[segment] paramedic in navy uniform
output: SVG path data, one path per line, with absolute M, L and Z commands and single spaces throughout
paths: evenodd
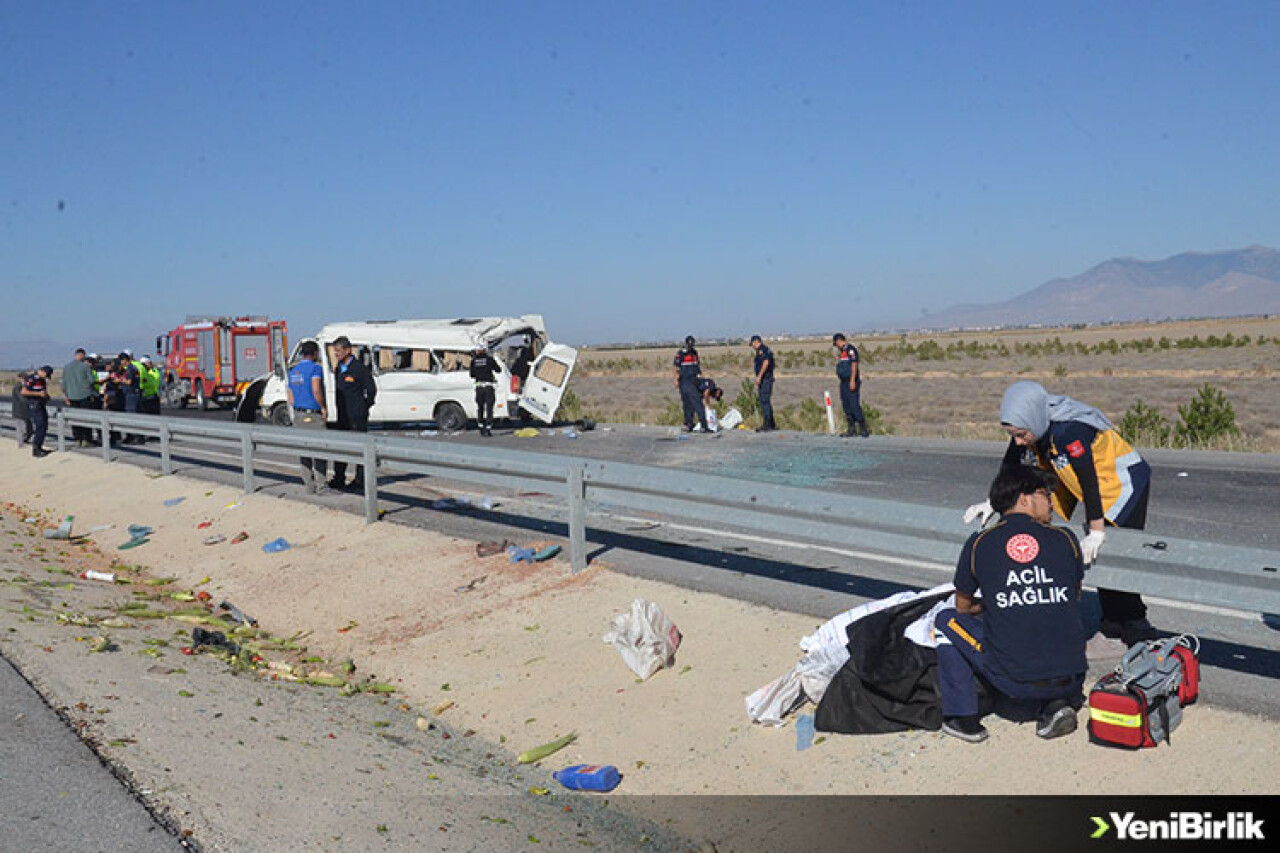
M 695 340 L 691 335 L 685 338 L 685 346 L 677 352 L 674 361 L 674 380 L 681 397 L 686 431 L 693 432 L 695 417 L 704 432 L 708 431 L 700 382 L 701 370 L 699 356 L 695 346 Z
M 955 573 L 956 607 L 939 612 L 935 625 L 951 644 L 940 643 L 937 650 L 944 733 L 975 744 L 989 735 L 981 723 L 975 674 L 979 674 L 999 692 L 1014 699 L 1039 701 L 1036 734 L 1045 740 L 1069 734 L 1077 728 L 1076 713 L 1083 703 L 1082 687 L 1087 668 L 1080 598 L 1084 568 L 1079 544 L 1071 530 L 1051 525 L 1053 476 L 1032 466 L 1003 467 L 989 489 L 990 504 L 1002 516 L 999 522 L 970 536 L 963 549 Z
M 847 428 L 842 437 L 869 437 L 869 432 L 860 402 L 860 390 L 862 382 L 858 349 L 849 343 L 843 333 L 834 333 L 832 342 L 836 350 L 836 371 L 840 386 L 840 394 L 842 406 L 847 422 Z
M 1063 395 L 1052 395 L 1035 381 L 1023 380 L 1010 385 L 1003 396 L 1000 413 L 1001 424 L 1011 437 L 1002 466 L 1020 465 L 1025 451 L 1032 451 L 1040 468 L 1054 472 L 1058 483 L 1054 495 L 1054 508 L 1063 519 L 1070 519 L 1078 502 L 1085 505 L 1086 535 L 1081 544 L 1085 565 L 1093 565 L 1103 544 L 1107 525 L 1140 530 L 1145 527 L 1151 476 L 1150 466 L 1125 440 L 1098 409 Z M 1097 590 L 1102 613 L 1101 634 L 1121 639 L 1126 646 L 1160 636 L 1148 620 L 1145 605 L 1138 593 L 1101 589 Z M 987 504 L 975 504 L 963 515 L 966 523 L 978 517 L 984 524 L 992 509 Z

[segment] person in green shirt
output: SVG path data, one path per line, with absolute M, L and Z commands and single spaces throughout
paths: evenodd
M 160 400 L 160 383 L 161 375 L 160 370 L 154 365 L 150 356 L 143 355 L 138 366 L 140 379 L 140 392 L 139 413 L 161 415 Z

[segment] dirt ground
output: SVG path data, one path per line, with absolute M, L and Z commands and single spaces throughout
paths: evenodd
M 906 436 L 992 439 L 1002 437 L 997 419 L 1000 396 L 1011 381 L 1026 378 L 1099 407 L 1117 422 L 1139 398 L 1171 421 L 1178 420 L 1178 406 L 1187 404 L 1205 382 L 1223 391 L 1234 409 L 1243 435 L 1220 448 L 1280 452 L 1280 318 L 1243 318 L 1079 329 L 1053 329 L 867 337 L 854 340 L 869 354 L 882 353 L 864 364 L 863 401 L 879 409 L 895 434 Z M 675 348 L 585 350 L 571 383 L 586 412 L 600 420 L 655 423 L 677 399 L 668 365 Z M 1014 346 L 1058 339 L 1067 345 L 1148 339 L 1220 338 L 1250 336 L 1246 346 L 1054 355 L 962 356 L 942 360 L 889 356 L 888 348 L 901 342 L 917 346 L 931 340 L 943 347 L 962 341 Z M 820 363 L 777 370 L 775 409 L 798 404 L 806 398 L 820 402 L 828 390 L 839 407 L 828 339 L 773 341 L 769 344 L 780 358 L 787 352 L 820 353 Z M 725 401 L 732 401 L 750 371 L 746 344 L 700 346 L 705 371 L 725 390 Z
M 817 627 L 814 619 L 631 577 L 599 567 L 574 575 L 563 559 L 532 566 L 476 556 L 475 544 L 387 522 L 367 526 L 354 515 L 178 477 L 162 477 L 123 465 L 60 454 L 37 461 L 7 444 L 2 450 L 5 498 L 11 514 L 33 513 L 48 524 L 70 512 L 81 530 L 111 523 L 93 539 L 107 559 L 124 563 L 130 591 L 207 591 L 248 611 L 274 636 L 304 635 L 307 654 L 331 662 L 351 658 L 360 674 L 391 685 L 411 713 L 472 731 L 512 761 L 511 755 L 573 731 L 578 740 L 543 763 L 552 769 L 580 762 L 615 764 L 625 775 L 617 794 L 851 793 L 925 794 L 954 792 L 953 781 L 963 773 L 972 794 L 1276 793 L 1280 729 L 1271 721 L 1216 709 L 1211 682 L 1203 686 L 1207 701 L 1188 711 L 1176 747 L 1128 753 L 1091 747 L 1083 732 L 1051 743 L 1036 739 L 1030 727 L 993 719 L 989 743 L 976 747 L 924 731 L 873 737 L 827 736 L 805 752 L 796 751 L 794 730 L 754 727 L 746 717 L 743 698 L 796 663 L 799 639 Z M 635 597 L 661 605 L 685 635 L 674 666 L 641 684 L 600 636 Z M 147 545 L 128 551 L 117 550 L 134 522 L 156 528 Z M 65 559 L 56 549 L 38 554 L 57 583 L 86 584 L 56 572 Z M 248 533 L 241 544 L 200 545 L 205 535 Z M 30 556 L 42 540 L 14 537 L 5 545 Z M 260 546 L 282 536 L 295 547 L 269 555 Z M 146 578 L 172 579 L 157 588 Z

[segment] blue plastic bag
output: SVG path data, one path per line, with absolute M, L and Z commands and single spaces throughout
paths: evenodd
M 278 538 L 265 543 L 262 547 L 263 552 L 268 553 L 276 553 L 291 549 L 290 543 L 283 538 Z

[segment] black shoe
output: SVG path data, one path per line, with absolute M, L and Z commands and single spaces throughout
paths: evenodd
M 950 717 L 944 719 L 941 729 L 942 733 L 970 743 L 981 743 L 989 737 L 989 733 L 981 723 L 977 715 Z
M 849 430 L 840 434 L 840 437 L 845 438 L 855 437 L 857 435 L 853 430 Z
M 864 426 L 859 429 L 859 436 L 863 438 L 870 437 L 870 433 L 868 429 Z
M 1038 716 L 1036 734 L 1043 739 L 1052 739 L 1073 733 L 1077 728 L 1077 710 L 1064 700 L 1053 700 L 1046 705 Z
M 41 448 L 37 447 L 33 447 L 32 453 L 33 457 L 37 458 L 41 458 L 49 455 L 49 452 Z
M 343 480 L 335 477 L 330 479 L 327 484 L 330 489 L 337 490 L 341 490 L 345 488 L 345 484 Z
M 1146 641 L 1159 639 L 1162 635 L 1145 617 L 1141 619 L 1131 620 L 1120 623 L 1119 637 L 1125 645 L 1130 646 Z
M 363 492 L 365 488 L 364 480 L 360 479 L 355 479 L 346 485 L 346 490 L 356 492 Z

